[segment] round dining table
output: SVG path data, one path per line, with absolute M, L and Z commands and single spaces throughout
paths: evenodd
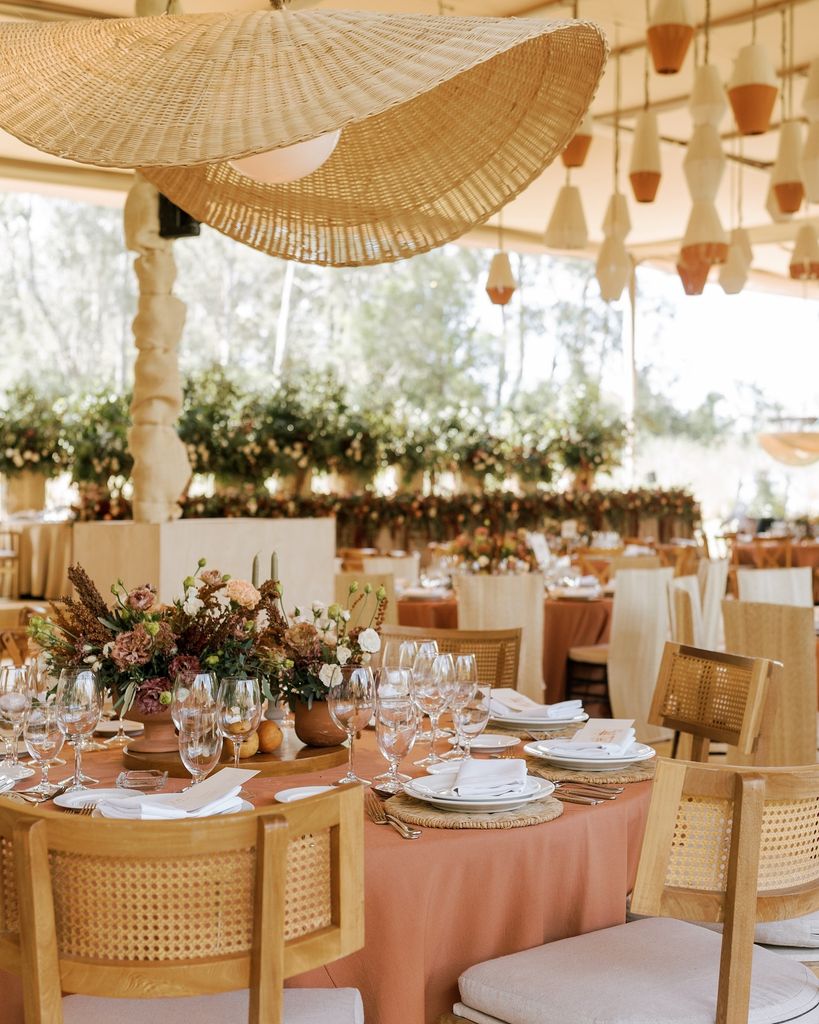
M 563 700 L 565 696 L 567 663 L 569 650 L 573 647 L 608 643 L 613 602 L 612 598 L 586 599 L 548 598 L 544 599 L 543 673 L 543 699 L 545 703 L 554 703 Z M 458 601 L 454 596 L 446 599 L 436 600 L 401 599 L 397 601 L 399 625 L 436 629 L 458 629 Z
M 457 976 L 472 964 L 558 939 L 623 923 L 626 897 L 634 882 L 652 783 L 630 783 L 616 799 L 592 806 L 564 804 L 562 816 L 539 825 L 502 829 L 423 829 L 421 839 L 406 841 L 390 828 L 365 821 L 365 946 L 357 952 L 286 983 L 298 987 L 355 987 L 362 993 L 366 1021 L 376 1024 L 433 1024 L 457 999 Z M 258 808 L 275 809 L 274 793 L 284 788 L 335 783 L 344 771 L 338 768 L 299 776 L 257 777 L 245 785 L 244 795 Z M 23 1024 L 21 990 L 18 978 L 0 970 L 0 1024 Z M 373 733 L 367 729 L 355 746 L 357 772 L 369 779 L 386 769 L 386 763 L 378 754 Z M 122 766 L 119 752 L 86 753 L 83 765 L 104 785 L 110 786 Z M 413 775 L 422 774 L 411 762 L 425 752 L 418 748 L 401 767 Z M 167 789 L 180 789 L 186 782 L 171 778 Z M 286 729 L 287 742 L 299 742 Z M 150 1019 L 150 1002 L 146 1000 L 145 1014 Z

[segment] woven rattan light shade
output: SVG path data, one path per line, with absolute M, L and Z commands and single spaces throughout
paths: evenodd
M 52 154 L 102 166 L 139 167 L 146 178 L 189 213 L 238 240 L 274 255 L 325 265 L 366 265 L 407 257 L 451 241 L 485 219 L 525 188 L 566 145 L 591 102 L 606 60 L 606 42 L 597 26 L 581 22 L 550 23 L 535 19 L 489 19 L 326 11 L 227 14 L 0 26 L 0 126 L 28 144 Z M 342 136 L 331 158 L 316 172 L 286 185 L 265 185 L 237 173 L 227 160 L 290 145 L 339 128 Z

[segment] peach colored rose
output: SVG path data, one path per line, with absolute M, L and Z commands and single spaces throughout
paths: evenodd
M 226 584 L 225 589 L 227 596 L 234 602 L 247 609 L 254 609 L 258 604 L 261 598 L 261 594 L 250 582 L 238 579 L 231 579 Z

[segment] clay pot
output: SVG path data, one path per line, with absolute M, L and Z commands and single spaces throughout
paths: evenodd
M 150 753 L 173 752 L 178 751 L 178 741 L 169 707 L 157 714 L 144 714 L 135 703 L 126 715 L 129 720 L 140 722 L 144 724 L 144 731 L 136 737 L 129 740 L 127 750 L 132 751 Z
M 341 745 L 346 739 L 346 733 L 337 727 L 331 718 L 326 701 L 314 700 L 310 708 L 305 701 L 298 701 L 295 706 L 294 730 L 298 738 L 307 746 L 320 747 L 327 747 Z

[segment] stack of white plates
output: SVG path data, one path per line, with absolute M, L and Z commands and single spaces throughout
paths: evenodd
M 555 788 L 553 783 L 528 775 L 524 790 L 513 795 L 479 798 L 461 798 L 452 789 L 457 777 L 457 771 L 449 773 L 423 777 L 413 780 L 405 785 L 405 791 L 407 795 L 440 808 L 471 813 L 490 813 L 515 809 L 533 801 L 545 798 L 553 792 Z
M 633 764 L 648 760 L 656 756 L 656 752 L 653 748 L 641 743 L 634 743 L 623 755 L 613 756 L 600 751 L 599 756 L 590 754 L 588 750 L 574 754 L 568 751 L 566 745 L 555 748 L 550 741 L 540 741 L 526 745 L 524 751 L 532 756 L 539 757 L 558 767 L 586 772 L 591 771 L 602 772 L 620 770 Z
M 574 716 L 558 718 L 547 718 L 542 715 L 530 715 L 525 712 L 521 712 L 513 714 L 501 714 L 493 711 L 490 717 L 491 721 L 505 726 L 542 731 L 553 729 L 562 729 L 570 725 L 581 724 L 587 721 L 589 717 L 587 713 L 583 712 Z

